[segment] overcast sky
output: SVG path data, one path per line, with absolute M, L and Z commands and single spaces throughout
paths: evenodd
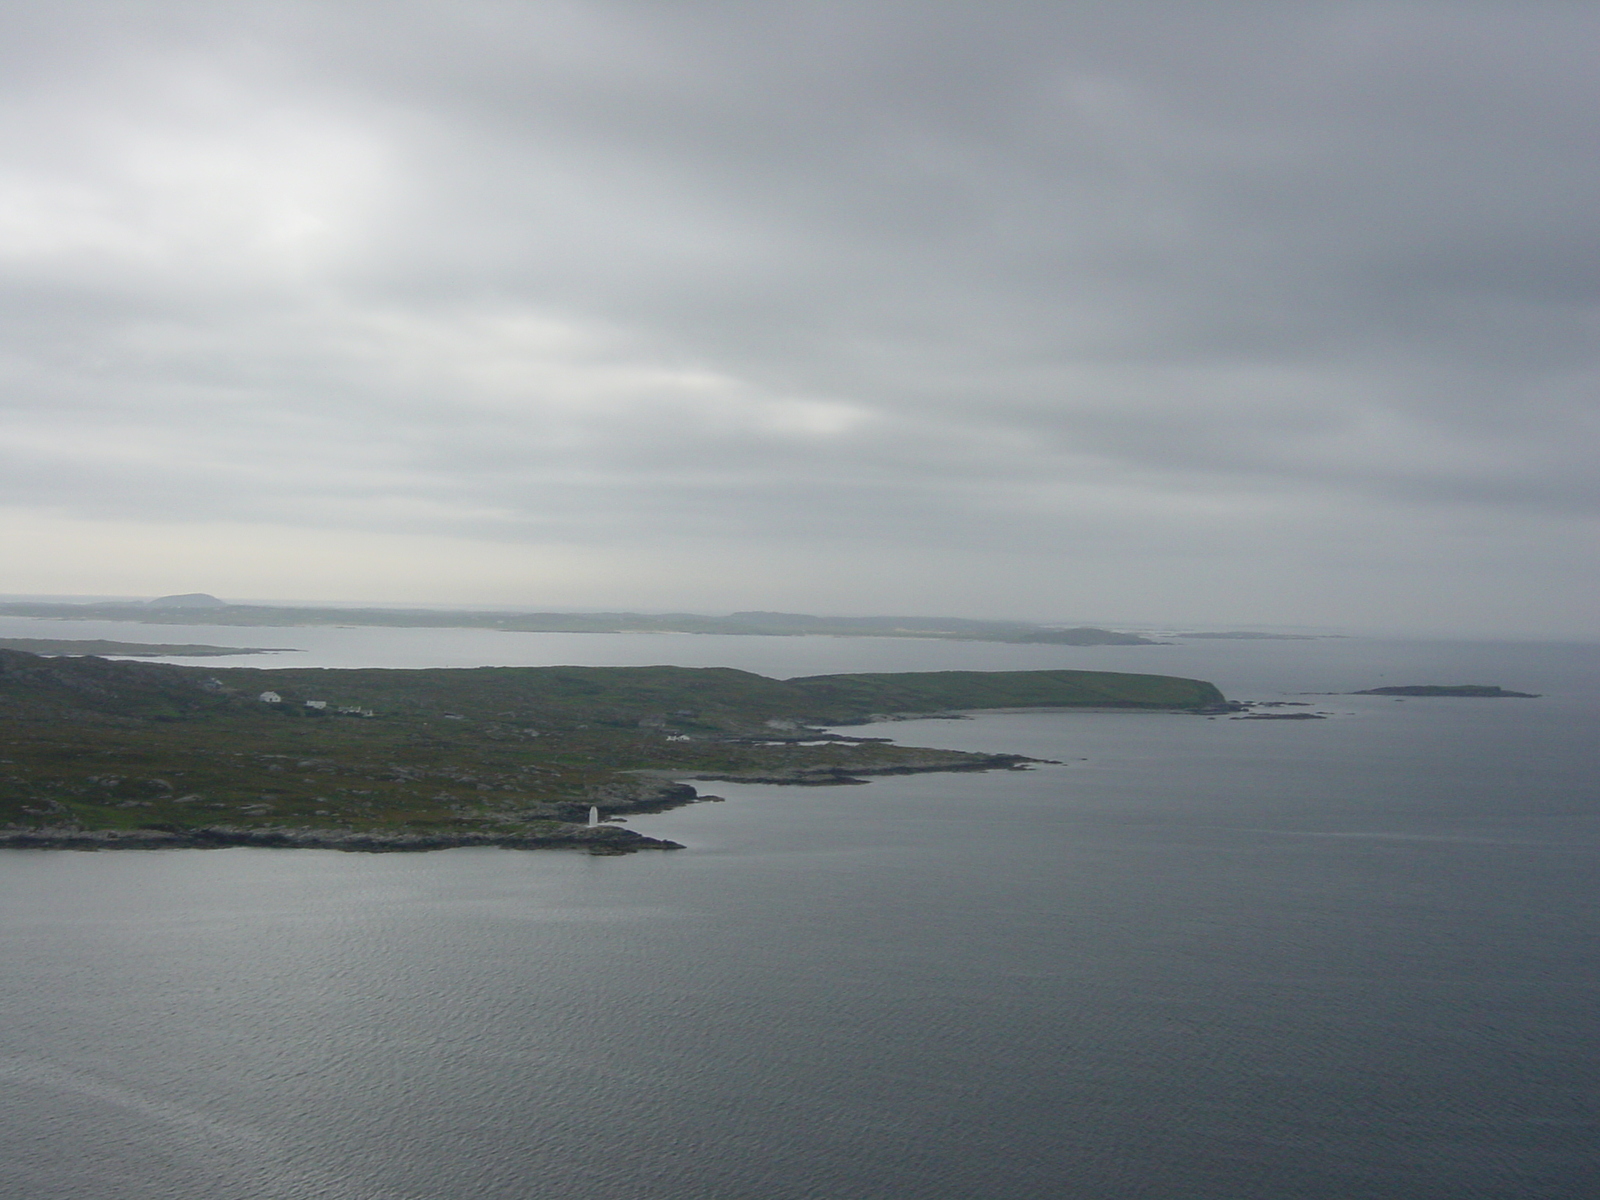
M 1596 635 L 1600 253 L 1600 6 L 1569 3 L 1159 3 L 613 0 L 9 3 L 0 44 L 0 404 L 0 592 L 137 595 L 202 589 L 226 596 L 530 606 L 920 613 L 1081 620 Z

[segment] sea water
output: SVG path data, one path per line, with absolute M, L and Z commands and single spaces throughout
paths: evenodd
M 373 856 L 304 851 L 0 852 L 0 1194 L 33 1200 L 153 1200 L 157 1197 L 627 1200 L 1102 1197 L 1185 1200 L 1590 1197 L 1597 1094 L 1596 973 L 1600 647 L 1344 640 L 1109 648 L 1019 647 L 881 639 L 644 637 L 382 629 L 360 647 L 317 651 L 346 665 L 476 665 L 480 659 L 743 666 L 774 676 L 848 670 L 1069 666 L 1200 675 L 1238 698 L 1297 700 L 1328 719 L 1279 723 L 1159 714 L 1024 713 L 888 724 L 868 731 L 912 744 L 1017 752 L 1058 761 L 1024 772 L 922 775 L 826 789 L 703 784 L 727 798 L 630 822 L 688 849 L 618 858 L 487 850 Z M 292 644 L 302 630 L 177 630 L 145 626 L 72 634 L 53 621 L 7 635 Z M 1392 683 L 1488 683 L 1543 694 L 1539 700 L 1409 700 L 1329 694 Z

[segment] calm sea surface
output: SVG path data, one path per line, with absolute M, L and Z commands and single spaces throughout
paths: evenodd
M 1594 1197 L 1600 1081 L 1600 736 L 1600 646 L 1334 640 L 1077 649 L 893 640 L 143 626 L 5 620 L 0 635 L 297 646 L 304 654 L 211 661 L 219 665 L 405 666 L 557 663 L 731 665 L 779 676 L 849 670 L 1064 667 L 1154 671 L 1210 678 L 1236 699 L 1306 699 L 1333 720 L 1273 723 L 1140 714 L 1022 714 L 891 724 L 876 732 L 913 744 L 1016 751 L 1062 761 L 1024 773 L 918 776 L 829 789 L 709 785 L 728 799 L 631 822 L 689 849 L 619 858 L 477 850 L 382 856 L 239 850 L 106 854 L 0 851 L 0 1194 L 8 1200 L 656 1200 L 1036 1200 L 1354 1200 Z M 1488 683 L 1545 694 L 1539 700 L 1406 700 L 1316 694 L 1388 683 Z

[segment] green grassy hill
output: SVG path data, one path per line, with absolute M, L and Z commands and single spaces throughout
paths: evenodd
M 796 679 L 789 682 L 809 697 L 809 702 L 837 714 L 834 719 L 847 719 L 872 713 L 887 714 L 949 710 L 1025 707 L 1099 707 L 1149 709 L 1198 709 L 1224 703 L 1224 695 L 1213 685 L 1204 681 L 1158 675 L 1062 670 L 1000 672 L 948 671 L 910 673 L 829 675 Z
M 828 675 L 778 680 L 731 668 L 639 667 L 496 667 L 456 669 L 209 668 L 109 661 L 96 658 L 48 658 L 0 649 L 0 701 L 17 714 L 29 707 L 163 721 L 230 714 L 270 715 L 256 697 L 273 690 L 288 703 L 277 712 L 303 708 L 306 700 L 369 709 L 394 717 L 452 714 L 457 717 L 541 721 L 554 728 L 580 724 L 631 725 L 650 717 L 687 728 L 733 731 L 755 728 L 774 718 L 828 725 L 862 720 L 870 715 L 1010 707 L 1096 707 L 1192 710 L 1222 703 L 1222 693 L 1208 682 L 1169 676 L 1064 670 L 995 672 L 957 671 Z

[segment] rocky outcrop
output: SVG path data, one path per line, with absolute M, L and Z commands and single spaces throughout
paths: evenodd
M 697 790 L 690 785 L 641 773 L 620 773 L 612 778 L 586 788 L 581 807 L 585 816 L 589 805 L 597 806 L 608 815 L 621 812 L 660 812 L 696 802 Z M 578 819 L 576 812 L 568 819 Z

